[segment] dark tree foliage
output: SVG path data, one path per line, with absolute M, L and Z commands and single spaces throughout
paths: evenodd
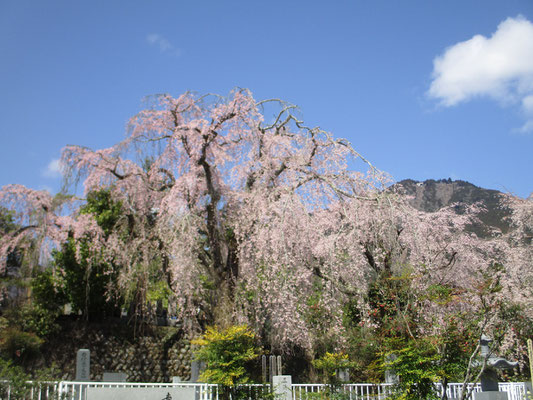
M 84 317 L 89 320 L 98 320 L 118 314 L 120 305 L 109 289 L 115 287 L 116 273 L 113 265 L 107 262 L 95 263 L 90 260 L 89 254 L 91 237 L 76 239 L 71 237 L 62 246 L 60 250 L 55 252 L 53 257 L 55 265 L 63 274 L 63 293 L 75 312 L 81 312 Z M 122 214 L 122 208 L 120 202 L 114 202 L 106 190 L 89 193 L 86 204 L 80 210 L 81 214 L 92 214 L 98 224 L 107 235 L 112 230 Z

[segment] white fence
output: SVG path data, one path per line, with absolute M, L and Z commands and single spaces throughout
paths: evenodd
M 350 400 L 370 400 L 385 399 L 391 392 L 392 386 L 389 384 L 344 384 L 339 389 L 340 392 L 346 394 Z M 309 397 L 309 393 L 319 393 L 324 392 L 327 386 L 323 384 L 293 384 L 292 386 L 293 400 L 307 400 Z
M 14 386 L 5 381 L 0 381 L 0 400 L 17 400 L 22 399 L 41 400 L 56 399 L 60 382 L 26 382 L 25 387 L 20 387 L 20 385 Z
M 101 382 L 43 382 L 35 383 L 29 382 L 23 395 L 7 382 L 0 382 L 0 400 L 92 400 L 91 393 L 107 389 L 111 392 L 117 389 L 140 389 L 132 392 L 161 393 L 182 393 L 185 398 L 192 400 L 218 400 L 219 396 L 218 386 L 213 384 L 199 383 L 137 383 L 119 382 L 115 383 Z M 390 394 L 393 387 L 389 384 L 345 384 L 341 386 L 340 391 L 345 394 L 347 400 L 385 400 Z M 324 393 L 327 385 L 319 384 L 292 384 L 292 400 L 307 400 L 311 397 L 321 397 L 319 393 Z M 518 382 L 516 383 L 499 383 L 499 390 L 507 392 L 509 400 L 527 400 L 525 383 Z M 261 394 L 269 391 L 269 387 L 262 385 L 246 385 L 241 388 L 247 391 L 250 399 L 262 398 Z M 449 383 L 447 389 L 447 397 L 451 400 L 460 398 L 462 387 L 461 383 Z M 473 387 L 473 391 L 477 392 L 481 390 L 480 384 L 470 384 L 469 388 Z M 436 384 L 437 391 L 442 393 L 442 385 Z M 163 400 L 163 397 L 152 396 L 154 400 Z
M 214 384 L 198 383 L 142 383 L 116 382 L 75 382 L 71 381 L 51 382 L 38 382 L 40 383 L 27 382 L 26 387 L 15 387 L 8 382 L 4 382 L 0 381 L 0 400 L 90 400 L 88 393 L 94 390 L 109 389 L 138 389 L 141 391 L 148 389 L 161 389 L 162 391 L 175 392 L 176 390 L 185 389 L 187 393 L 192 394 L 192 400 L 209 400 L 218 399 L 218 386 Z M 254 385 L 249 385 L 252 392 Z M 153 400 L 161 400 L 157 398 Z
M 349 400 L 382 400 L 386 398 L 391 394 L 392 388 L 392 384 L 346 384 L 341 386 L 340 391 L 345 394 Z M 526 384 L 522 382 L 499 382 L 499 390 L 508 393 L 508 400 L 527 400 L 526 391 Z M 325 390 L 325 385 L 321 384 L 292 384 L 293 400 L 307 400 L 309 393 L 319 393 Z M 463 383 L 449 383 L 446 391 L 448 399 L 452 400 L 461 398 Z M 467 391 L 473 388 L 473 392 L 481 392 L 481 385 L 479 384 L 468 384 Z M 442 384 L 436 384 L 436 389 L 440 396 L 442 393 Z

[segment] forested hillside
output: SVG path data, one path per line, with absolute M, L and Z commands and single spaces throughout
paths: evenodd
M 494 337 L 498 352 L 520 361 L 519 375 L 528 374 L 525 340 L 533 334 L 532 284 L 533 270 L 533 201 L 478 189 L 465 182 L 404 182 L 394 186 L 386 173 L 375 168 L 348 143 L 321 129 L 305 125 L 294 112 L 294 106 L 278 100 L 256 101 L 247 90 L 237 90 L 227 98 L 186 94 L 179 97 L 157 96 L 149 107 L 131 119 L 126 139 L 109 148 L 94 150 L 74 145 L 64 147 L 61 161 L 67 190 L 55 196 L 14 184 L 0 190 L 1 220 L 0 260 L 3 277 L 2 335 L 0 342 L 2 356 L 29 368 L 59 330 L 58 319 L 67 305 L 81 321 L 103 323 L 125 317 L 134 333 L 143 333 L 159 320 L 173 320 L 188 337 L 198 336 L 209 326 L 248 325 L 265 351 L 282 355 L 311 379 L 315 376 L 311 361 L 333 352 L 349 355 L 353 379 L 357 381 L 383 380 L 384 359 L 389 352 L 412 354 L 405 361 L 423 364 L 439 379 L 459 380 L 476 378 L 470 361 L 479 351 L 477 344 L 481 333 Z
M 478 187 L 468 182 L 457 180 L 445 179 L 443 180 L 428 180 L 421 182 L 410 180 L 403 180 L 397 183 L 404 189 L 406 194 L 413 197 L 410 201 L 411 205 L 419 210 L 427 212 L 434 212 L 444 207 L 454 206 L 455 210 L 460 213 L 470 206 L 478 204 L 483 207 L 477 215 L 477 221 L 473 221 L 470 229 L 480 236 L 487 238 L 491 236 L 494 231 L 508 232 L 510 225 L 510 218 L 511 210 L 503 203 L 504 194 L 498 191 Z

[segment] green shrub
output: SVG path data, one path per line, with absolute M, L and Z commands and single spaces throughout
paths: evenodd
M 17 362 L 17 364 L 21 364 L 36 357 L 39 353 L 39 349 L 43 341 L 38 336 L 33 333 L 25 332 L 13 327 L 6 328 L 0 334 L 0 351 L 4 357 L 9 358 Z
M 327 385 L 324 392 L 320 393 L 322 398 L 342 400 L 348 396 L 342 392 L 341 387 L 342 383 L 339 379 L 339 371 L 349 369 L 356 365 L 354 362 L 350 361 L 347 354 L 340 352 L 331 353 L 327 352 L 321 357 L 311 362 L 314 367 L 322 372 L 324 380 Z
M 404 343 L 394 343 L 396 349 L 383 353 L 382 369 L 385 370 L 389 369 L 394 370 L 400 381 L 395 385 L 393 398 L 399 400 L 437 399 L 438 397 L 435 391 L 434 383 L 439 381 L 438 366 L 439 357 L 435 350 L 430 344 L 421 339 Z
M 239 395 L 238 385 L 247 383 L 251 380 L 247 370 L 248 364 L 257 357 L 260 353 L 259 349 L 256 345 L 256 338 L 254 333 L 245 325 L 239 325 L 220 330 L 216 327 L 208 327 L 205 333 L 202 337 L 191 342 L 194 345 L 198 346 L 198 350 L 195 353 L 197 359 L 206 363 L 206 368 L 199 378 L 209 383 L 215 383 L 222 386 L 222 398 L 227 399 L 232 395 L 232 398 Z
M 59 311 L 54 311 L 37 304 L 22 306 L 19 313 L 20 325 L 24 331 L 33 333 L 39 337 L 44 338 L 57 332 L 60 328 L 56 321 L 59 315 Z
M 0 398 L 4 399 L 8 397 L 7 395 L 8 387 L 9 385 L 10 398 L 15 399 L 23 399 L 28 393 L 31 387 L 27 382 L 29 381 L 29 376 L 25 374 L 21 367 L 14 365 L 11 361 L 7 361 L 1 358 L 0 359 L 0 377 L 7 381 L 7 384 L 3 383 L 0 384 Z

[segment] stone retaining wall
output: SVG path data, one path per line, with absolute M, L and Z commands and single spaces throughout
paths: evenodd
M 90 373 L 92 381 L 100 381 L 104 372 L 122 372 L 126 374 L 128 382 L 170 382 L 173 376 L 180 376 L 184 381 L 190 378 L 192 357 L 189 337 L 178 328 L 172 327 L 154 327 L 150 333 L 139 334 L 133 335 L 130 328 L 123 325 L 101 324 L 97 325 L 75 323 L 64 325 L 61 331 L 47 342 L 42 349 L 42 359 L 36 364 L 35 368 L 51 367 L 61 372 L 60 378 L 64 380 L 73 380 L 75 376 L 76 353 L 79 348 L 90 349 Z

